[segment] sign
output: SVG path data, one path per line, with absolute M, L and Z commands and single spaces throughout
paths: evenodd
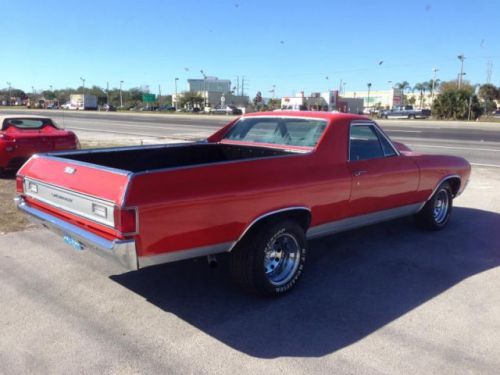
M 156 95 L 154 94 L 143 94 L 142 99 L 143 102 L 148 103 L 152 103 L 156 101 Z

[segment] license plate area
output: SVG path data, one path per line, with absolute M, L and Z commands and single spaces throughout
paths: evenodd
M 63 237 L 64 242 L 69 245 L 75 250 L 79 251 L 83 251 L 85 248 L 84 244 L 77 240 L 71 236 L 67 234 L 64 234 Z

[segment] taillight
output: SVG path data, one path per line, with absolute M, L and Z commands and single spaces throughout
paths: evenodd
M 12 139 L 11 137 L 6 134 L 0 134 L 0 140 L 9 141 Z
M 16 191 L 19 193 L 23 193 L 24 191 L 24 177 L 22 176 L 16 176 Z
M 137 212 L 135 208 L 121 208 L 117 207 L 115 210 L 114 215 L 115 228 L 123 234 L 131 234 L 136 233 L 137 229 L 136 214 Z

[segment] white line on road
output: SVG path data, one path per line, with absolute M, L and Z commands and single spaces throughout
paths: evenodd
M 455 146 L 440 146 L 434 145 L 416 144 L 412 144 L 408 143 L 408 146 L 420 147 L 427 148 L 434 148 L 455 149 L 467 150 L 476 151 L 483 151 L 496 152 L 500 152 L 500 149 L 492 149 L 474 148 Z
M 500 165 L 489 164 L 477 163 L 471 163 L 473 162 L 469 163 L 474 166 L 480 166 L 487 167 L 500 168 Z

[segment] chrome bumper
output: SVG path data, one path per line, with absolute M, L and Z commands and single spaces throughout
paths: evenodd
M 22 197 L 17 197 L 14 199 L 18 209 L 26 214 L 31 221 L 47 228 L 56 233 L 62 237 L 68 235 L 79 242 L 83 248 L 82 250 L 88 250 L 104 257 L 111 258 L 122 266 L 127 270 L 137 270 L 138 266 L 136 248 L 134 240 L 115 240 L 111 241 L 101 237 L 79 227 L 64 221 L 54 216 L 41 211 L 28 205 Z

